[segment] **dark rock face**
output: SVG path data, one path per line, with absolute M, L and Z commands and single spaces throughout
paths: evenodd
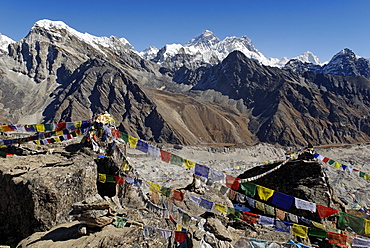
M 3 163 L 0 169 L 0 181 L 2 189 L 0 193 L 0 239 L 1 243 L 12 243 L 28 236 L 37 231 L 46 230 L 58 224 L 63 223 L 69 220 L 68 214 L 71 210 L 72 204 L 96 193 L 96 169 L 94 161 L 82 154 L 71 158 L 64 157 L 56 153 L 51 155 L 31 155 L 17 159 L 16 165 L 12 165 L 12 161 L 8 161 Z

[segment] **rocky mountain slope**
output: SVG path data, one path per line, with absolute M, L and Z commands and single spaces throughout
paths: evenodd
M 125 39 L 114 37 L 98 37 L 80 33 L 61 22 L 43 20 L 36 23 L 26 37 L 20 41 L 8 44 L 7 51 L 0 55 L 0 121 L 11 123 L 34 123 L 84 120 L 89 119 L 95 114 L 107 111 L 113 115 L 120 130 L 147 140 L 185 144 L 252 145 L 262 141 L 287 145 L 312 143 L 317 144 L 367 142 L 369 138 L 369 80 L 365 77 L 345 76 L 310 72 L 305 70 L 298 72 L 265 66 L 246 57 L 244 53 L 237 51 L 232 52 L 220 62 L 218 57 L 208 53 L 210 47 L 219 47 L 225 54 L 239 45 L 258 53 L 248 38 L 229 38 L 221 41 L 209 31 L 190 41 L 180 53 L 169 55 L 162 51 L 157 52 L 158 64 L 142 58 Z M 348 65 L 346 71 L 355 68 L 362 76 L 366 73 L 344 59 L 354 56 L 344 56 L 335 56 L 329 65 Z M 314 55 L 307 53 L 305 57 L 308 61 L 314 61 Z M 196 59 L 200 55 L 208 56 L 208 62 Z M 194 51 L 195 47 L 200 50 L 193 55 L 185 51 Z M 158 57 L 159 52 L 165 57 Z

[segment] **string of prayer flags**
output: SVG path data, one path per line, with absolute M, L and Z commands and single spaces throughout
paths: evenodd
M 274 190 L 269 189 L 265 187 L 258 185 L 257 186 L 257 191 L 259 196 L 261 200 L 266 201 L 274 194 Z
M 337 213 L 339 212 L 338 210 L 334 209 L 324 206 L 318 204 L 316 207 L 317 208 L 317 212 L 320 218 L 322 219 Z
M 302 225 L 294 224 L 293 224 L 291 228 L 292 234 L 305 239 L 308 238 L 308 227 Z
M 332 232 L 328 232 L 327 234 L 328 242 L 333 244 L 341 246 L 346 247 L 346 240 L 347 236 L 342 234 Z

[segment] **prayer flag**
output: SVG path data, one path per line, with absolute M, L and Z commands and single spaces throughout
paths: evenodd
M 240 184 L 241 189 L 245 192 L 245 194 L 251 197 L 254 197 L 256 193 L 257 185 L 253 183 L 249 182 L 244 182 Z
M 173 189 L 162 186 L 160 190 L 160 193 L 165 196 L 168 197 L 172 196 L 171 195 L 172 190 Z
M 209 172 L 208 178 L 214 182 L 218 182 L 223 183 L 225 182 L 225 175 L 222 171 L 218 171 L 213 169 L 210 169 Z
M 347 236 L 342 234 L 330 232 L 327 233 L 328 242 L 333 244 L 341 246 L 346 247 L 346 240 Z
M 160 149 L 157 147 L 156 147 L 149 145 L 148 148 L 148 152 L 147 150 L 148 155 L 152 156 L 153 157 L 159 158 L 160 156 Z
M 327 163 L 330 165 L 334 164 L 335 162 L 335 161 L 331 159 L 331 161 L 330 159 Z
M 241 213 L 239 209 L 231 208 L 232 207 L 227 207 L 227 215 L 229 218 L 236 219 L 240 219 L 241 217 Z
M 124 177 L 116 176 L 114 177 L 115 179 L 116 184 L 121 185 L 123 185 L 125 177 L 124 179 Z
M 169 239 L 172 235 L 172 230 L 158 228 L 157 230 L 158 230 L 164 239 Z
M 330 159 L 326 157 L 324 157 L 322 161 L 325 163 L 327 163 Z
M 100 174 L 99 172 L 98 177 L 98 181 L 101 183 L 105 183 L 106 181 L 106 174 Z
M 39 132 L 45 132 L 45 128 L 44 124 L 36 124 L 36 131 Z
M 272 196 L 273 196 L 274 192 L 274 190 L 258 185 L 257 186 L 257 191 L 259 196 L 261 200 L 266 201 Z
M 115 183 L 115 180 L 113 175 L 106 175 L 106 182 L 109 183 Z
M 319 205 L 315 206 L 317 207 L 317 212 L 319 216 L 321 219 L 337 213 L 339 212 L 338 210 L 330 208 L 325 206 Z
M 138 138 L 137 138 L 130 136 L 128 138 L 129 145 L 133 148 L 137 148 L 136 147 L 138 141 Z
M 272 226 L 270 227 L 274 226 L 274 218 L 263 216 L 259 216 L 259 224 L 260 224 L 268 226 Z
M 292 233 L 292 234 L 305 239 L 308 238 L 308 227 L 302 225 L 294 224 L 293 225 L 291 229 Z
M 280 231 L 282 232 L 286 232 L 290 233 L 290 228 L 291 224 L 288 222 L 283 221 L 275 219 L 275 223 L 274 230 Z
M 363 232 L 365 223 L 365 219 L 361 217 L 355 216 L 342 212 L 340 212 L 339 217 L 337 223 L 337 228 L 340 229 L 345 230 L 352 231 L 358 234 L 360 234 Z
M 180 202 L 182 202 L 184 198 L 184 193 L 180 191 L 177 190 L 173 190 L 172 196 L 171 198 Z
M 129 141 L 129 135 L 123 132 L 119 133 L 121 134 L 121 139 L 125 141 L 127 144 Z
M 242 220 L 249 223 L 257 223 L 258 215 L 250 212 L 242 211 L 241 210 L 242 216 Z
M 221 212 L 225 214 L 227 214 L 227 207 L 225 205 L 217 203 L 215 203 L 215 208 Z
M 187 231 L 174 231 L 175 238 L 175 242 L 181 243 L 185 241 L 186 239 L 186 235 Z
M 276 218 L 280 219 L 281 220 L 285 220 L 285 216 L 286 212 L 277 208 L 275 208 L 275 214 Z
M 145 142 L 141 140 L 137 140 L 136 149 L 145 153 L 149 152 L 148 151 L 148 145 L 149 147 L 148 143 Z
M 318 228 L 312 227 L 309 228 L 309 233 L 308 235 L 312 237 L 326 238 L 327 236 L 327 232 L 324 230 Z
M 183 164 L 184 159 L 181 157 L 171 153 L 170 158 L 170 163 L 175 165 L 182 166 Z
M 326 232 L 326 226 L 324 224 L 313 221 L 312 222 L 313 226 L 314 226 L 319 229 L 325 230 Z
M 202 177 L 208 178 L 208 176 L 210 168 L 204 165 L 198 164 L 195 165 L 194 174 Z
M 239 188 L 240 183 L 240 179 L 227 174 L 226 175 L 226 187 L 230 188 L 234 190 L 238 190 Z
M 263 212 L 265 211 L 264 205 L 266 205 L 264 203 L 257 200 L 255 200 L 255 207 L 259 210 Z
M 159 184 L 152 182 L 149 181 L 148 183 L 150 184 L 149 186 L 149 190 L 154 193 L 156 193 L 160 192 L 161 188 L 161 186 Z
M 364 232 L 364 233 L 366 236 L 370 236 L 370 220 L 365 219 Z
M 201 198 L 201 200 L 199 204 L 201 206 L 206 209 L 210 211 L 212 210 L 213 202 L 209 201 L 205 199 Z
M 293 196 L 287 195 L 286 194 L 275 191 L 272 200 L 272 204 L 279 208 L 285 209 L 286 210 L 290 209 L 293 203 L 295 198 Z
M 297 198 L 295 198 L 295 205 L 297 209 L 301 209 L 311 211 L 312 213 L 316 212 L 316 204 L 311 202 L 308 202 L 308 201 Z
M 196 163 L 187 159 L 184 159 L 185 168 L 188 169 L 195 167 L 195 165 Z
M 171 153 L 164 150 L 160 149 L 160 152 L 161 160 L 168 163 L 170 162 L 171 154 Z
M 352 243 L 352 247 L 362 247 L 369 248 L 370 246 L 370 240 L 368 239 L 366 239 L 358 237 L 354 237 Z

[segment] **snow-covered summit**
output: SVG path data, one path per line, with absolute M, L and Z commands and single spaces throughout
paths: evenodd
M 293 59 L 296 59 L 302 62 L 306 63 L 310 63 L 316 65 L 322 65 L 322 64 L 317 56 L 315 56 L 312 52 L 308 51 L 307 51 L 301 55 L 298 56 Z
M 4 35 L 0 34 L 0 52 L 3 51 L 7 51 L 8 45 L 12 43 L 15 43 L 15 41 L 8 37 Z
M 108 48 L 117 48 L 117 40 L 119 41 L 126 47 L 133 50 L 133 46 L 124 38 L 119 39 L 114 36 L 106 37 L 99 37 L 92 35 L 88 33 L 82 33 L 70 27 L 62 21 L 53 21 L 44 19 L 36 22 L 31 29 L 31 31 L 38 28 L 42 28 L 47 30 L 56 36 L 60 36 L 59 30 L 66 30 L 70 34 L 76 37 L 80 40 L 93 46 L 95 49 L 100 50 L 99 45 Z
M 216 44 L 220 42 L 220 40 L 216 37 L 212 31 L 206 30 L 200 35 L 192 39 L 187 43 L 186 42 L 185 47 L 195 47 L 201 49 L 210 48 Z

